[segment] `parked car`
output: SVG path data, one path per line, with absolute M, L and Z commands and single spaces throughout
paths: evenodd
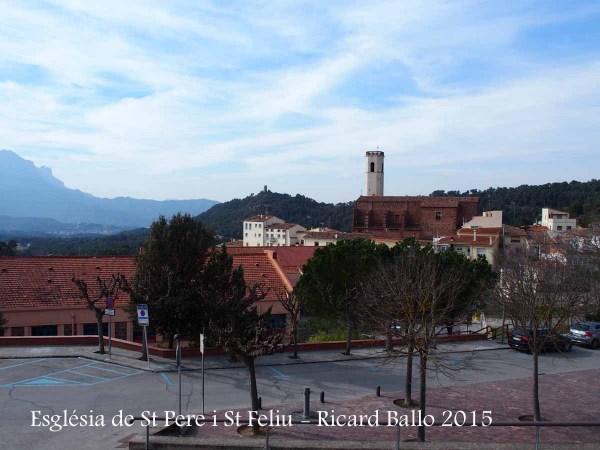
M 600 322 L 595 322 L 588 321 L 577 323 L 571 326 L 568 334 L 566 335 L 573 343 L 591 347 L 595 349 L 600 348 Z
M 572 347 L 572 341 L 567 337 L 555 332 L 551 332 L 546 329 L 539 329 L 536 334 L 541 343 L 541 352 L 554 351 L 569 352 Z M 517 328 L 508 333 L 508 343 L 511 348 L 521 351 L 529 352 L 531 350 L 530 345 L 530 341 L 533 337 L 533 329 L 528 329 Z

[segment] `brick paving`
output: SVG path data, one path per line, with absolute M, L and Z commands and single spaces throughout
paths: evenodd
M 443 422 L 443 411 L 476 411 L 491 410 L 493 422 L 516 422 L 519 416 L 531 413 L 531 378 L 496 381 L 444 388 L 428 389 L 427 414 L 433 414 L 437 423 Z M 540 376 L 540 399 L 543 418 L 552 421 L 583 422 L 599 421 L 600 405 L 600 369 L 594 369 L 560 374 Z M 296 425 L 291 427 L 279 428 L 272 431 L 272 442 L 285 439 L 369 441 L 395 441 L 395 429 L 391 427 L 324 427 L 304 425 Z M 426 433 L 427 441 L 450 442 L 476 442 L 535 443 L 535 428 L 531 427 L 428 427 Z M 336 414 L 373 414 L 375 410 L 380 410 L 380 421 L 386 421 L 388 410 L 398 411 L 398 415 L 411 414 L 409 410 L 395 406 L 392 401 L 403 396 L 399 393 L 383 393 L 380 398 L 373 395 L 352 399 L 316 404 L 323 410 L 334 410 Z M 541 428 L 541 443 L 597 443 L 600 449 L 600 427 L 574 428 Z M 239 436 L 234 428 L 205 426 L 197 432 L 200 436 L 214 438 L 233 438 L 246 439 Z M 401 428 L 402 441 L 415 439 L 417 431 L 415 427 Z M 277 405 L 280 414 L 287 414 L 301 409 L 301 404 L 289 405 Z M 247 411 L 242 411 L 242 417 L 247 417 Z

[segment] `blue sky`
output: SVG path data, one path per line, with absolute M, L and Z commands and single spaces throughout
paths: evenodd
M 67 186 L 109 198 L 122 195 L 155 199 L 204 197 L 224 201 L 260 190 L 266 183 L 273 191 L 305 194 L 323 202 L 354 200 L 363 190 L 364 152 L 378 147 L 386 153 L 386 195 L 427 194 L 436 189 L 465 189 L 599 178 L 600 169 L 600 2 L 567 1 L 262 1 L 119 1 L 34 0 L 18 2 L 0 1 L 0 145 L 51 169 Z

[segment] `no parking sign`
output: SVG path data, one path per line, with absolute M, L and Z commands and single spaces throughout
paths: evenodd
M 141 305 L 137 305 L 137 312 L 138 324 L 143 326 L 147 326 L 149 325 L 149 321 L 148 306 L 145 304 L 139 304 Z

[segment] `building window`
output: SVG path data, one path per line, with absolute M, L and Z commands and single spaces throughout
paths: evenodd
M 24 327 L 11 327 L 11 336 L 24 336 L 25 334 L 25 332 Z
M 571 230 L 573 228 L 571 226 L 567 226 L 566 228 L 567 230 Z
M 77 333 L 77 324 L 65 324 L 63 327 L 63 335 L 65 336 L 69 336 L 76 335 Z
M 246 237 L 248 237 L 248 233 L 246 231 L 245 236 Z
M 435 213 L 435 217 L 436 221 L 442 220 L 441 219 L 442 215 L 440 211 L 436 211 Z
M 286 327 L 286 314 L 272 314 L 268 317 L 267 322 L 267 324 L 270 329 L 285 329 Z
M 31 335 L 34 336 L 57 336 L 58 334 L 58 326 L 56 325 L 44 325 L 42 326 L 32 326 L 31 329 Z
M 370 172 L 374 172 L 375 170 L 375 164 L 376 163 L 372 162 L 370 164 Z
M 319 242 L 317 241 L 315 241 L 314 246 L 319 246 Z
M 87 324 L 83 324 L 83 335 L 97 335 L 98 333 L 98 328 L 97 323 L 85 323 Z M 103 323 L 103 332 L 104 336 L 108 336 L 108 323 Z
M 476 249 L 477 253 L 477 257 L 486 257 L 486 252 L 485 248 L 478 248 Z
M 557 231 L 562 231 L 562 226 L 557 226 Z

